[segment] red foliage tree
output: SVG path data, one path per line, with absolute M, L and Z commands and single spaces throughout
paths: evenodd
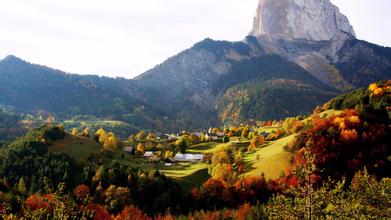
M 237 220 L 246 220 L 248 216 L 251 212 L 252 211 L 251 207 L 249 203 L 244 203 L 246 204 L 241 205 L 238 210 L 235 211 L 234 215 L 234 219 Z
M 105 207 L 97 204 L 91 203 L 84 208 L 83 209 L 84 211 L 88 211 L 91 212 L 94 220 L 111 220 L 111 217 L 109 213 Z
M 315 163 L 320 171 L 318 174 L 325 178 L 331 177 L 339 180 L 343 176 L 350 178 L 359 170 L 366 166 L 370 172 L 378 174 L 380 177 L 386 175 L 387 169 L 387 155 L 391 152 L 387 145 L 387 140 L 391 134 L 390 126 L 383 124 L 376 124 L 372 122 L 366 122 L 358 112 L 350 109 L 351 110 L 345 110 L 339 115 L 326 118 L 322 118 L 316 115 L 313 116 L 312 127 L 300 133 L 288 148 L 295 154 L 291 168 L 287 175 L 294 173 L 295 166 L 302 166 L 306 163 L 302 159 L 302 149 L 309 144 L 311 153 L 315 155 Z M 292 180 L 286 179 L 286 182 L 294 183 Z
M 90 192 L 90 188 L 87 186 L 83 184 L 82 184 L 78 186 L 74 189 L 73 193 L 77 199 L 82 201 L 83 200 L 87 197 Z
M 122 210 L 120 214 L 119 214 L 113 219 L 116 220 L 147 220 L 152 219 L 145 214 L 138 208 L 132 205 L 131 206 L 127 206 Z
M 48 201 L 44 201 L 47 200 L 40 196 L 36 195 L 30 195 L 25 201 L 25 207 L 31 210 L 36 210 L 40 209 L 51 210 L 52 208 Z

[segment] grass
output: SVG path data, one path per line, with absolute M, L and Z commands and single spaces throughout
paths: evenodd
M 55 141 L 51 143 L 49 147 L 49 151 L 57 153 L 65 153 L 73 158 L 78 162 L 85 160 L 93 153 L 100 153 L 102 148 L 100 144 L 93 140 L 89 138 L 76 136 L 69 133 L 66 133 L 65 139 Z M 141 168 L 145 169 L 149 169 L 154 168 L 146 160 L 137 156 L 124 152 L 121 150 L 117 150 L 110 155 L 110 159 L 118 161 L 120 163 L 130 165 Z
M 176 163 L 176 165 L 171 167 L 167 167 L 163 166 L 164 165 L 158 167 L 159 171 L 160 171 L 166 175 L 173 178 L 182 178 L 191 175 L 200 170 L 209 168 L 207 167 L 209 166 L 205 163 L 191 163 L 179 162 L 181 163 Z
M 265 147 L 258 149 L 253 153 L 246 153 L 244 157 L 244 161 L 246 165 L 244 176 L 259 176 L 264 172 L 266 179 L 273 179 L 278 178 L 282 171 L 285 171 L 289 164 L 292 154 L 284 150 L 283 147 L 293 140 L 294 134 L 286 137 L 279 139 L 270 143 Z M 258 160 L 257 155 L 259 155 Z
M 265 127 L 261 127 L 258 129 L 256 130 L 260 133 L 270 133 L 274 132 L 279 129 L 281 128 L 278 126 L 263 126 Z
M 202 185 L 204 181 L 205 181 L 211 177 L 208 173 L 208 164 L 204 163 L 177 163 L 175 166 L 171 167 L 165 167 L 163 166 L 159 167 L 159 171 L 169 177 L 176 179 L 181 185 L 183 190 L 189 191 L 194 187 L 198 187 Z
M 187 150 L 188 153 L 200 153 L 204 154 L 212 151 L 219 143 L 215 142 L 204 142 L 206 143 L 201 143 L 196 145 L 190 146 Z
M 93 140 L 88 138 L 75 136 L 68 133 L 66 133 L 66 135 L 64 139 L 55 141 L 51 143 L 49 147 L 49 151 L 59 153 L 66 153 L 77 161 L 81 161 L 87 159 L 90 154 L 95 153 L 99 153 L 101 148 L 101 146 Z
M 320 116 L 320 117 L 324 118 L 334 115 L 338 115 L 342 113 L 343 112 L 339 110 L 335 110 L 332 109 L 324 111 L 319 114 Z M 302 122 L 307 123 L 311 121 L 312 120 L 312 116 L 311 116 L 303 120 L 302 121 Z

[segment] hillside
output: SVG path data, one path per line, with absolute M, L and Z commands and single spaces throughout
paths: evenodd
M 301 181 L 311 179 L 311 187 L 313 195 L 326 196 L 321 199 L 333 202 L 345 198 L 348 193 L 366 207 L 371 206 L 374 213 L 372 216 L 389 216 L 380 210 L 390 202 L 384 202 L 388 194 L 377 193 L 376 189 L 387 193 L 382 181 L 375 180 L 389 176 L 390 163 L 389 159 L 390 151 L 388 140 L 391 133 L 390 126 L 390 81 L 380 81 L 369 86 L 335 97 L 320 108 L 315 109 L 312 115 L 308 117 L 299 116 L 278 121 L 255 122 L 250 125 L 232 126 L 224 130 L 225 138 L 220 140 L 198 139 L 191 135 L 184 134 L 176 141 L 158 139 L 152 134 L 140 139 L 141 135 L 126 141 L 120 141 L 115 149 L 107 150 L 106 141 L 96 142 L 94 137 L 85 137 L 68 133 L 60 126 L 43 126 L 31 131 L 25 136 L 3 147 L 0 154 L 0 200 L 0 204 L 11 205 L 9 198 L 17 196 L 26 200 L 23 206 L 29 207 L 28 212 L 36 210 L 35 201 L 49 201 L 47 195 L 55 195 L 54 201 L 62 201 L 66 198 L 74 204 L 83 204 L 79 197 L 87 198 L 95 204 L 102 204 L 101 210 L 119 215 L 128 203 L 141 208 L 140 213 L 166 213 L 168 206 L 180 214 L 201 210 L 236 208 L 244 204 L 255 206 L 262 204 L 289 204 L 295 207 L 300 207 L 299 202 L 292 204 L 277 200 L 281 198 L 290 198 L 292 192 L 299 192 L 294 198 L 302 199 Z M 204 154 L 204 160 L 195 162 L 176 162 L 170 166 L 165 165 L 167 157 L 179 151 L 186 141 L 185 152 Z M 357 181 L 369 181 L 367 191 L 357 191 Z M 136 152 L 123 152 L 124 146 L 137 146 Z M 144 151 L 154 151 L 153 156 L 149 158 L 142 157 Z M 362 199 L 363 193 L 370 193 L 370 198 L 376 198 L 375 202 L 369 199 Z M 352 182 L 350 187 L 341 188 L 345 181 Z M 313 171 L 306 171 L 309 163 L 313 164 Z M 41 198 L 39 194 L 30 195 L 34 192 L 47 193 Z M 43 208 L 44 213 L 51 213 L 49 208 Z M 66 193 L 69 197 L 56 196 L 61 193 Z M 344 215 L 350 215 L 350 211 L 343 211 Z M 268 206 L 264 209 L 273 210 L 273 206 Z M 316 210 L 325 210 L 319 206 Z M 111 140 L 107 133 L 106 140 Z M 343 178 L 343 182 L 335 183 Z M 16 206 L 12 210 L 20 210 Z M 342 215 L 340 210 L 336 216 Z M 360 207 L 359 212 L 365 212 Z M 332 187 L 339 187 L 335 191 Z M 320 187 L 321 183 L 327 186 Z M 328 197 L 332 193 L 333 198 Z

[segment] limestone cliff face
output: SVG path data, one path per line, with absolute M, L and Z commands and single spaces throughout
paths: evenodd
M 254 21 L 253 28 L 249 35 L 258 37 L 263 35 L 267 35 L 295 39 L 304 39 L 314 41 L 345 40 L 351 38 L 355 38 L 355 33 L 346 16 L 343 15 L 336 6 L 332 4 L 329 0 L 260 0 Z

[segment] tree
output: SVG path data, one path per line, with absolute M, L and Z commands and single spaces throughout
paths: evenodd
M 254 150 L 264 144 L 264 138 L 261 134 L 260 136 L 255 136 L 250 140 L 250 144 L 248 148 L 248 151 L 251 152 L 256 151 Z
M 166 151 L 165 154 L 165 158 L 173 158 L 173 152 L 171 151 Z
M 107 134 L 105 132 L 100 135 L 98 141 L 99 139 L 99 143 L 104 144 L 104 142 L 105 142 L 107 138 Z
M 27 190 L 23 177 L 22 178 L 21 177 L 17 186 L 17 189 L 20 194 L 23 195 L 25 194 Z
M 139 220 L 148 220 L 152 219 L 145 214 L 138 208 L 132 205 L 130 206 L 125 206 L 121 212 L 113 219 L 116 220 L 132 220 L 130 219 Z
M 114 151 L 116 150 L 118 146 L 118 142 L 117 138 L 113 132 L 109 132 L 107 135 L 105 141 L 104 139 L 103 148 L 106 150 Z
M 88 127 L 86 127 L 81 134 L 81 136 L 85 137 L 89 137 L 90 135 L 90 131 Z
M 228 136 L 224 136 L 222 139 L 223 144 L 224 143 L 226 143 L 230 142 L 230 138 Z
M 75 196 L 78 200 L 82 201 L 87 198 L 88 194 L 89 196 L 90 191 L 89 187 L 83 184 L 82 184 L 78 186 L 74 189 L 74 191 L 73 192 Z
M 136 140 L 140 141 L 145 140 L 145 132 L 141 130 L 136 136 Z
M 102 143 L 106 135 L 106 131 L 102 128 L 101 128 L 97 130 L 95 134 L 95 138 L 94 139 L 98 142 Z M 104 138 L 102 137 L 102 141 L 101 142 L 101 136 L 102 136 L 104 136 Z
M 78 135 L 79 132 L 77 128 L 72 128 L 71 134 L 72 133 L 74 135 Z
M 153 141 L 155 139 L 155 135 L 154 134 L 150 132 L 147 136 L 146 139 L 150 141 Z
M 220 130 L 221 129 L 214 127 L 216 128 L 214 128 L 210 131 L 215 134 L 219 132 Z
M 186 153 L 186 151 L 191 142 L 189 136 L 185 135 L 181 136 L 175 143 L 175 144 L 177 147 L 178 151 L 182 153 Z
M 245 127 L 242 129 L 241 136 L 243 139 L 246 139 L 248 135 L 248 130 L 249 132 L 248 128 Z
M 192 133 L 193 134 L 190 134 L 189 138 L 191 143 L 196 143 L 200 140 L 196 134 Z
M 136 138 L 134 134 L 131 134 L 128 138 L 129 143 L 130 142 L 134 142 Z
M 143 143 L 139 143 L 136 148 L 136 152 L 141 155 L 144 154 L 145 150 L 145 147 Z

